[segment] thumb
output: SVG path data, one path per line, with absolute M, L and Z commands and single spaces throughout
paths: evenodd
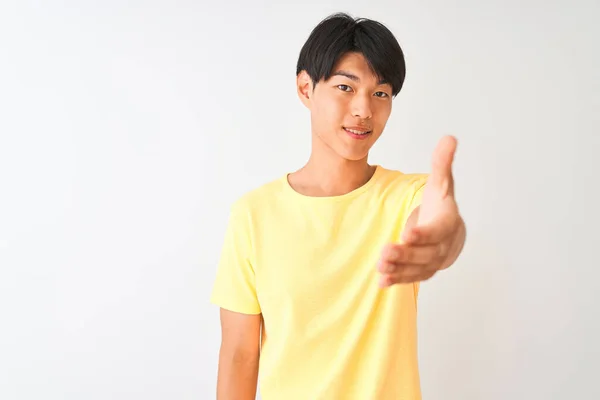
M 444 136 L 438 143 L 434 151 L 432 161 L 432 170 L 428 182 L 429 185 L 441 191 L 443 197 L 452 196 L 454 190 L 453 186 L 452 165 L 457 146 L 457 141 L 455 137 L 451 136 Z

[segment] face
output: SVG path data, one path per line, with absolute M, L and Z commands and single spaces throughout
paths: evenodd
M 370 69 L 366 60 L 361 53 L 346 53 L 334 67 L 332 78 L 326 81 L 322 80 L 314 87 L 310 78 L 304 71 L 298 77 L 298 93 L 302 101 L 311 110 L 311 123 L 314 145 L 326 147 L 344 159 L 354 161 L 366 158 L 370 149 L 382 134 L 392 109 L 392 86 L 380 81 Z

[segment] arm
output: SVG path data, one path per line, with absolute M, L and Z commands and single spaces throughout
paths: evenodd
M 221 308 L 220 315 L 222 336 L 219 359 L 217 386 L 217 400 L 254 400 L 256 396 L 258 375 L 258 369 L 260 353 L 260 336 L 262 319 L 261 314 L 244 314 L 234 312 Z

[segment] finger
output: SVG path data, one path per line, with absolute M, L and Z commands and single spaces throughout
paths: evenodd
M 386 273 L 394 271 L 396 267 L 396 260 L 399 255 L 397 250 L 397 246 L 393 243 L 389 243 L 383 247 L 377 266 L 377 270 L 381 273 Z
M 454 194 L 454 188 L 452 170 L 452 166 L 457 146 L 457 139 L 452 136 L 444 136 L 439 142 L 434 151 L 432 159 L 432 170 L 428 180 L 428 184 L 437 188 L 443 193 L 443 197 Z
M 415 246 L 406 244 L 391 244 L 387 246 L 382 253 L 382 267 L 394 267 L 398 265 L 407 264 L 425 265 L 444 257 L 447 251 L 447 247 L 445 241 L 440 243 L 432 244 L 420 246 L 420 245 Z M 384 269 L 380 272 L 390 272 L 394 268 L 388 269 Z
M 404 284 L 424 281 L 429 279 L 436 273 L 436 269 L 428 269 L 421 266 L 412 265 L 406 268 L 399 272 L 388 274 L 381 274 L 379 281 L 379 285 L 382 287 L 387 287 L 396 284 Z

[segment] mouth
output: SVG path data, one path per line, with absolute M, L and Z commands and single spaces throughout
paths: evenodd
M 350 128 L 344 127 L 343 129 L 352 137 L 356 139 L 363 139 L 369 136 L 372 132 L 373 131 L 362 128 L 354 127 L 355 128 Z

